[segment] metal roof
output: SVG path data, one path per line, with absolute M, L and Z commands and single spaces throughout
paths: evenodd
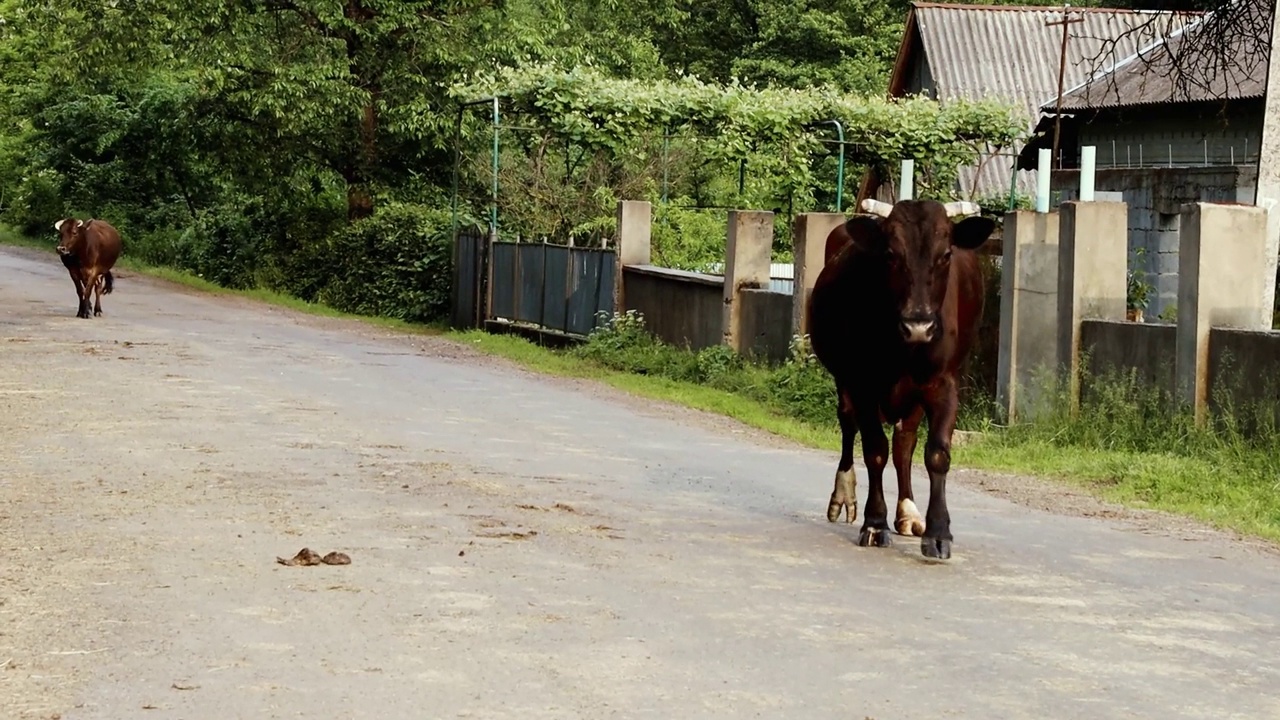
M 1270 27 L 1269 18 L 1256 16 L 1270 11 L 1269 3 L 1248 1 L 1235 6 L 1235 14 L 1203 17 L 1167 37 L 1165 41 L 1156 40 L 1118 63 L 1113 71 L 1070 87 L 1059 106 L 1056 96 L 1041 106 L 1046 111 L 1062 110 L 1066 112 L 1178 103 L 1236 99 L 1260 98 L 1265 97 L 1269 39 L 1253 32 L 1237 29 L 1226 33 L 1231 46 L 1219 52 L 1211 41 L 1199 42 L 1201 38 L 1215 31 L 1214 22 L 1243 24 L 1251 28 Z M 1178 74 L 1193 80 L 1179 82 Z M 1241 18 L 1244 13 L 1254 14 L 1251 18 Z
M 915 62 L 926 61 L 940 102 L 956 99 L 999 99 L 1011 104 L 1024 113 L 1028 134 L 1034 129 L 1043 103 L 1056 100 L 1063 27 L 1047 23 L 1062 20 L 1062 7 L 1024 6 L 984 6 L 914 2 L 911 7 L 890 84 L 890 96 L 904 96 Z M 1063 90 L 1078 86 L 1194 19 L 1199 14 L 1098 8 L 1072 8 L 1069 17 L 1082 19 L 1069 25 Z M 961 170 L 961 186 L 975 197 L 1008 191 L 1013 157 L 987 158 L 985 162 Z M 1019 192 L 1034 192 L 1034 171 L 1018 173 Z M 1016 155 L 1020 146 L 1003 150 Z

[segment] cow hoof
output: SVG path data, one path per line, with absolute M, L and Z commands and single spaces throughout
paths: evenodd
M 846 514 L 846 522 L 852 524 L 857 519 L 856 476 L 853 470 L 837 471 L 835 479 L 833 492 L 830 499 L 827 514 L 828 522 L 837 522 L 843 509 Z
M 904 536 L 923 536 L 925 529 L 925 523 L 913 501 L 908 499 L 898 501 L 895 525 L 896 532 Z
M 947 560 L 951 558 L 951 540 L 940 538 L 923 537 L 921 543 L 921 551 L 924 556 L 932 559 Z
M 850 524 L 855 523 L 857 516 L 857 510 L 856 503 L 852 502 L 843 502 L 833 497 L 829 504 L 827 512 L 827 518 L 829 522 L 838 522 L 843 511 L 846 515 L 846 522 Z
M 860 531 L 859 542 L 859 546 L 864 547 L 889 547 L 892 543 L 891 535 L 888 528 L 869 527 L 865 527 Z
M 102 312 L 100 309 L 96 309 L 93 314 L 96 317 L 102 316 Z

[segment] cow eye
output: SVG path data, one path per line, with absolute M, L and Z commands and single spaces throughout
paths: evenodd
M 949 248 L 941 255 L 940 255 L 937 262 L 940 264 L 947 262 L 951 259 L 952 253 L 951 249 Z

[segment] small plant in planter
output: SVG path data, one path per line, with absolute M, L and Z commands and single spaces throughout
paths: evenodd
M 1147 282 L 1145 271 L 1139 267 L 1128 272 L 1127 304 L 1127 320 L 1137 322 L 1143 322 L 1143 312 L 1154 289 L 1153 285 Z M 1145 253 L 1144 249 L 1138 248 L 1135 253 L 1137 264 L 1140 265 Z

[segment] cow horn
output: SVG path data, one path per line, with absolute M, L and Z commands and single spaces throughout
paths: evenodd
M 870 198 L 868 198 L 862 201 L 862 209 L 867 212 L 882 217 L 888 217 L 893 209 L 893 204 L 883 202 Z
M 54 223 L 55 231 L 61 232 L 60 231 L 61 227 L 65 221 L 65 218 Z
M 948 218 L 959 215 L 975 215 L 980 213 L 980 208 L 976 203 L 965 201 L 946 202 L 945 207 Z
M 81 220 L 77 219 L 76 222 L 77 227 L 83 227 L 84 223 Z

